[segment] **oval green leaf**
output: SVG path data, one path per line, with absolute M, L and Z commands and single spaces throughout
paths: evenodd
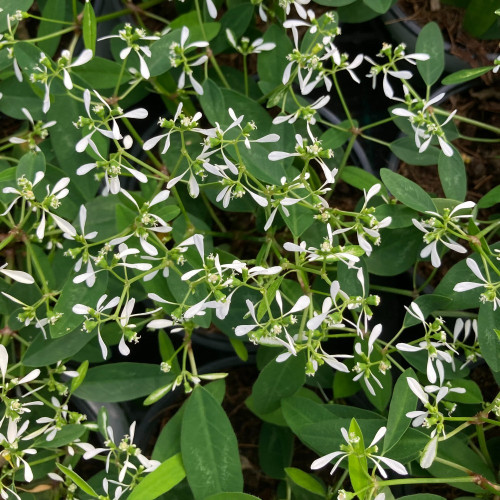
M 437 210 L 430 196 L 418 185 L 412 181 L 386 168 L 380 170 L 382 180 L 391 193 L 402 203 L 412 209 L 423 212 Z
M 226 491 L 243 492 L 243 481 L 237 440 L 228 418 L 225 412 L 211 394 L 202 387 L 197 386 L 185 406 L 181 432 L 181 451 L 188 482 L 196 500 L 202 500 L 208 496 Z

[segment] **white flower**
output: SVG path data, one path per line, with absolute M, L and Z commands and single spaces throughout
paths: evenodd
M 423 105 L 422 109 L 415 113 L 407 109 L 401 108 L 396 108 L 391 111 L 397 116 L 407 117 L 409 120 L 415 133 L 415 141 L 420 153 L 424 152 L 430 144 L 433 137 L 437 137 L 438 142 L 444 154 L 449 157 L 453 156 L 453 150 L 445 139 L 445 135 L 442 129 L 453 118 L 457 111 L 456 109 L 449 115 L 443 123 L 439 124 L 431 113 L 425 112 L 429 107 L 443 99 L 446 93 L 441 93 L 428 101 L 420 101 Z M 424 142 L 420 141 L 424 138 Z
M 80 55 L 71 63 L 66 65 L 63 68 L 63 82 L 66 89 L 71 90 L 73 87 L 73 85 L 68 69 L 73 67 L 77 67 L 85 64 L 91 60 L 93 56 L 93 53 L 91 49 L 84 49 Z M 61 59 L 68 62 L 71 60 L 71 53 L 67 50 L 63 50 L 61 54 Z
M 386 427 L 381 427 L 376 434 L 369 446 L 362 451 L 363 455 L 372 461 L 380 474 L 383 478 L 387 478 L 387 474 L 380 464 L 381 462 L 398 474 L 403 475 L 409 474 L 404 466 L 398 461 L 374 454 L 379 450 L 376 445 L 384 436 L 386 432 Z M 348 433 L 346 429 L 342 427 L 341 432 L 347 444 L 341 446 L 342 451 L 338 451 L 330 453 L 314 461 L 311 465 L 311 469 L 316 470 L 321 468 L 330 463 L 333 459 L 338 458 L 329 474 L 333 474 L 342 460 L 350 455 L 359 455 L 357 448 L 358 448 L 359 437 Z
M 138 55 L 140 66 L 140 74 L 146 80 L 150 78 L 150 72 L 146 62 L 143 56 L 151 58 L 151 51 L 149 47 L 145 45 L 141 45 L 137 42 L 144 40 L 149 41 L 156 41 L 161 37 L 155 36 L 147 36 L 145 31 L 141 28 L 137 28 L 133 29 L 131 25 L 127 23 L 123 29 L 119 30 L 118 35 L 109 35 L 98 39 L 98 41 L 111 38 L 118 38 L 126 42 L 128 46 L 120 51 L 120 59 L 124 60 L 133 52 Z
M 48 135 L 48 131 L 47 129 L 55 125 L 57 121 L 49 121 L 45 123 L 39 122 L 35 123 L 30 112 L 24 107 L 20 109 L 27 118 L 30 123 L 33 130 L 28 133 L 28 138 L 26 139 L 15 136 L 9 138 L 9 142 L 13 144 L 23 144 L 28 143 L 30 149 L 40 152 L 41 150 L 37 144 L 36 138 L 44 139 Z
M 98 301 L 95 310 L 90 307 L 83 304 L 77 304 L 73 306 L 72 310 L 74 314 L 84 315 L 88 321 L 84 323 L 84 329 L 87 329 L 89 323 L 93 323 L 91 328 L 97 326 L 98 340 L 101 350 L 103 359 L 106 359 L 108 351 L 106 345 L 101 337 L 100 328 L 101 321 L 100 320 L 101 313 L 107 310 L 115 308 L 119 304 L 120 300 L 119 296 L 113 297 L 106 305 L 107 294 L 103 294 Z M 98 321 L 91 321 L 94 319 Z
M 456 284 L 453 290 L 457 292 L 463 292 L 480 287 L 484 287 L 486 290 L 481 294 L 480 298 L 481 302 L 492 302 L 494 311 L 500 306 L 500 298 L 497 293 L 498 285 L 490 282 L 482 274 L 477 263 L 471 258 L 467 258 L 466 261 L 468 267 L 473 273 L 482 283 L 470 282 L 461 282 Z
M 295 113 L 288 115 L 279 115 L 273 119 L 273 124 L 278 124 L 286 122 L 293 124 L 299 117 L 303 117 L 306 122 L 312 125 L 316 123 L 315 115 L 317 110 L 325 106 L 330 100 L 329 94 L 324 96 L 320 97 L 312 104 L 308 106 L 299 107 Z
M 203 95 L 203 89 L 199 82 L 194 79 L 191 68 L 204 64 L 208 60 L 208 56 L 205 54 L 192 62 L 187 59 L 185 55 L 185 52 L 192 48 L 204 48 L 210 44 L 206 41 L 199 41 L 193 42 L 188 45 L 186 43 L 191 32 L 187 26 L 183 26 L 181 32 L 180 43 L 173 42 L 170 47 L 170 59 L 173 67 L 177 67 L 182 65 L 182 71 L 177 84 L 178 88 L 180 89 L 184 88 L 186 75 L 187 74 L 191 84 L 198 95 Z M 213 0 L 207 0 L 211 2 Z
M 382 390 L 383 387 L 381 383 L 370 368 L 370 358 L 375 342 L 382 332 L 382 324 L 377 324 L 372 330 L 368 340 L 368 347 L 366 355 L 363 351 L 360 343 L 355 343 L 355 352 L 363 359 L 363 363 L 358 362 L 353 369 L 359 373 L 353 378 L 353 381 L 357 381 L 362 377 L 370 393 L 375 397 L 376 393 L 369 379 L 373 379 Z
M 125 113 L 122 112 L 117 116 L 113 113 L 111 108 L 104 98 L 94 89 L 93 92 L 108 111 L 108 118 L 103 123 L 112 122 L 112 130 L 96 127 L 96 121 L 92 118 L 90 110 L 91 100 L 90 90 L 85 89 L 83 94 L 84 106 L 89 119 L 82 119 L 82 116 L 74 125 L 78 128 L 87 127 L 91 131 L 76 143 L 75 149 L 78 153 L 85 151 L 86 147 L 90 146 L 94 152 L 102 158 L 95 144 L 92 139 L 93 134 L 97 131 L 109 139 L 121 140 L 123 137 L 115 118 L 126 118 L 143 119 L 147 118 L 148 114 L 147 110 L 143 108 L 138 108 Z M 87 172 L 81 172 L 80 175 Z

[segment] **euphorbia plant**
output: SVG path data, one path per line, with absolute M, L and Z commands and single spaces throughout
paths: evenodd
M 262 422 L 261 457 L 276 456 L 278 466 L 261 459 L 263 472 L 283 481 L 276 494 L 288 498 L 391 498 L 393 485 L 444 483 L 484 497 L 498 492 L 493 441 L 487 441 L 500 411 L 499 395 L 484 395 L 469 375 L 481 358 L 490 379 L 500 370 L 498 323 L 500 275 L 497 244 L 498 218 L 483 219 L 480 208 L 493 206 L 497 187 L 476 204 L 468 200 L 465 164 L 454 144 L 463 120 L 495 136 L 477 139 L 487 145 L 498 141 L 498 128 L 437 107 L 445 95 L 431 93 L 443 70 L 441 58 L 431 51 L 407 54 L 404 47 L 384 44 L 377 60 L 338 51 L 339 20 L 335 11 L 323 13 L 312 3 L 197 2 L 178 4 L 163 12 L 155 0 L 96 17 L 91 3 L 47 1 L 39 4 L 6 1 L 1 13 L 0 110 L 13 121 L 0 144 L 2 251 L 0 368 L 4 409 L 0 430 L 2 498 L 24 498 L 25 492 L 50 498 L 210 498 L 248 498 L 232 422 L 221 406 L 225 373 L 201 371 L 191 341 L 200 329 L 215 328 L 245 362 L 250 341 L 258 346 L 259 373 L 246 404 Z M 187 400 L 168 422 L 150 456 L 134 442 L 137 421 L 119 436 L 104 407 L 89 419 L 73 405 L 73 397 L 107 403 L 144 399 L 147 407 L 174 391 L 185 391 Z M 358 138 L 380 142 L 404 160 L 437 165 L 445 198 L 434 197 L 400 174 L 382 168 L 378 178 L 350 164 L 352 147 Z M 363 72 L 382 88 L 389 108 L 385 119 L 361 126 L 337 75 L 343 70 L 357 83 Z M 335 460 L 330 484 L 291 466 L 294 435 L 321 457 L 302 468 L 316 470 Z M 401 326 L 377 317 L 381 292 L 400 298 Z M 371 136 L 371 129 L 394 121 L 407 136 L 389 144 Z M 161 354 L 160 364 L 126 361 L 140 341 Z M 332 99 L 340 102 L 345 118 L 338 126 L 323 119 L 322 111 Z M 353 208 L 339 203 L 335 190 L 339 183 L 347 183 L 358 196 Z M 409 288 L 380 283 L 376 277 L 397 275 L 412 270 Z M 96 39 L 100 22 L 116 19 L 114 31 Z M 126 13 L 133 13 L 137 27 L 119 20 Z M 95 475 L 84 463 L 91 459 L 101 466 Z M 442 279 L 436 278 L 443 261 L 449 263 Z M 410 83 L 422 76 L 424 93 Z M 431 48 L 435 40 L 423 37 L 420 44 Z M 239 61 L 242 72 L 222 61 Z M 180 344 L 169 337 L 182 333 Z

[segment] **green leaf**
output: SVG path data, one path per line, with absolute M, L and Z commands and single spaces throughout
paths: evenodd
M 31 6 L 34 2 L 34 0 L 2 0 L 1 7 L 3 10 L 0 17 L 0 33 L 6 31 L 8 26 L 7 23 L 7 15 L 13 15 L 18 10 L 24 11 L 28 11 Z M 11 22 L 11 26 L 17 24 L 17 22 Z
M 394 276 L 405 271 L 414 264 L 420 249 L 422 238 L 422 234 L 410 228 L 402 228 L 400 229 L 383 229 L 381 232 L 381 244 L 377 246 L 373 246 L 373 250 L 370 257 L 366 258 L 366 264 L 369 272 L 381 276 Z M 401 253 L 401 242 L 404 238 L 405 244 L 405 251 Z
M 153 500 L 165 493 L 169 491 L 186 477 L 186 473 L 182 461 L 180 453 L 164 461 L 158 468 L 151 472 L 133 489 L 132 493 L 128 496 L 128 500 L 142 500 L 144 499 Z
M 481 404 L 484 399 L 482 395 L 480 387 L 472 380 L 456 379 L 451 383 L 452 388 L 461 388 L 465 389 L 466 393 L 462 393 L 452 392 L 450 390 L 444 399 L 454 402 L 466 404 Z
M 121 64 L 111 60 L 98 57 L 94 57 L 94 58 L 85 64 L 85 65 L 72 68 L 72 73 L 85 82 L 87 88 L 104 89 L 109 89 L 114 88 L 121 73 Z M 133 77 L 126 71 L 121 77 L 120 81 L 122 84 L 128 82 Z
M 445 497 L 433 494 L 423 493 L 422 494 L 418 494 L 408 495 L 401 497 L 397 500 L 445 500 Z
M 375 215 L 378 220 L 382 220 L 387 217 L 391 217 L 390 230 L 399 229 L 413 226 L 412 219 L 418 217 L 418 213 L 415 211 L 405 206 L 397 204 L 383 204 L 375 207 Z
M 472 450 L 464 439 L 457 436 L 453 436 L 439 443 L 437 455 L 445 460 L 462 466 L 484 477 L 489 481 L 495 482 L 495 474 L 489 467 L 478 453 Z M 457 469 L 445 464 L 434 461 L 431 467 L 427 470 L 435 477 L 443 478 L 450 477 L 454 477 L 454 473 Z M 456 486 L 463 490 L 483 494 L 484 490 L 480 488 L 474 483 L 455 483 Z M 454 485 L 452 480 L 449 484 Z
M 205 498 L 203 500 L 260 500 L 259 498 L 249 494 L 237 492 L 225 492 L 221 493 L 218 493 Z
M 83 16 L 82 27 L 84 44 L 87 49 L 91 49 L 95 55 L 95 51 L 97 32 L 97 26 L 95 14 L 92 6 L 90 0 L 86 0 L 83 12 Z
M 171 44 L 180 42 L 181 28 L 177 29 L 173 29 L 156 41 L 152 43 L 150 47 L 151 53 L 150 61 L 148 61 L 148 67 L 150 71 L 150 76 L 152 77 L 160 75 L 168 71 L 171 67 L 170 59 L 164 55 L 168 54 Z
M 498 0 L 474 0 L 469 3 L 465 11 L 465 14 L 463 22 L 463 26 L 465 30 L 475 37 L 480 37 L 496 22 L 497 18 L 495 11 L 499 6 Z
M 35 177 L 35 173 L 41 171 L 45 172 L 46 168 L 45 156 L 42 152 L 38 152 L 30 151 L 22 156 L 20 159 L 16 169 L 16 180 L 23 176 L 30 181 L 33 182 Z
M 220 30 L 217 36 L 211 41 L 210 46 L 211 49 L 214 54 L 218 54 L 230 46 L 226 34 L 226 29 L 231 29 L 236 39 L 240 38 L 245 32 L 253 18 L 254 5 L 251 3 L 245 3 L 228 9 L 220 19 Z
M 228 417 L 217 401 L 202 387 L 197 386 L 187 402 L 183 417 L 181 435 L 181 451 L 188 482 L 196 500 L 203 499 L 212 494 L 228 491 L 243 492 L 243 479 L 240 462 L 237 440 Z
M 85 359 L 80 365 L 77 370 L 78 374 L 79 375 L 73 378 L 72 377 L 70 388 L 70 393 L 73 393 L 83 382 L 86 376 L 88 369 L 89 365 L 89 361 Z
M 289 217 L 285 215 L 281 206 L 278 208 L 287 226 L 290 230 L 294 237 L 298 238 L 315 222 L 314 217 L 314 212 L 308 208 L 297 204 L 286 207 L 289 213 Z
M 338 371 L 336 371 L 334 375 L 333 388 L 333 395 L 336 400 L 343 398 L 346 398 L 355 394 L 361 389 L 361 387 L 358 381 L 352 381 L 352 374 Z M 345 363 L 348 367 L 349 366 L 346 361 Z
M 244 401 L 248 409 L 261 420 L 264 422 L 278 426 L 286 427 L 287 424 L 283 416 L 281 408 L 277 408 L 277 409 L 268 413 L 262 413 L 257 411 L 254 404 L 252 394 Z
M 89 287 L 84 283 L 74 284 L 72 274 L 62 289 L 61 294 L 54 309 L 54 314 L 62 313 L 62 315 L 54 324 L 50 324 L 50 334 L 52 338 L 57 338 L 62 337 L 75 330 L 84 322 L 85 318 L 83 315 L 72 313 L 72 307 L 77 304 L 82 304 L 90 307 L 94 307 L 107 288 L 107 274 L 101 272 L 93 287 Z
M 248 360 L 248 355 L 249 357 L 248 351 L 244 342 L 239 339 L 234 338 L 230 338 L 229 340 L 235 352 L 240 359 L 245 362 Z
M 57 20 L 68 20 L 69 9 L 67 8 L 70 4 L 65 0 L 51 0 L 46 2 L 45 6 L 42 11 L 42 17 L 46 19 Z M 52 58 L 61 40 L 61 36 L 49 37 L 45 40 L 38 42 L 38 45 L 43 52 Z M 42 37 L 53 34 L 55 25 L 53 22 L 41 20 L 38 28 L 37 37 Z
M 446 156 L 442 151 L 439 155 L 438 166 L 439 177 L 446 197 L 452 199 L 460 201 L 464 201 L 467 193 L 467 177 L 464 162 L 459 152 L 452 146 L 454 153 L 451 157 Z
M 35 72 L 35 68 L 39 63 L 39 61 L 42 55 L 42 51 L 34 45 L 27 42 L 22 41 L 16 43 L 13 48 L 14 50 L 14 55 L 17 61 L 20 68 L 28 78 L 31 73 Z M 39 86 L 34 88 L 40 88 Z
M 87 429 L 83 425 L 73 424 L 65 425 L 58 431 L 53 439 L 48 442 L 46 438 L 47 434 L 46 434 L 39 438 L 33 443 L 34 447 L 39 448 L 47 448 L 54 449 L 62 447 L 75 441 L 85 433 Z
M 387 431 L 384 439 L 383 454 L 397 444 L 408 428 L 410 424 L 410 420 L 405 414 L 416 409 L 417 401 L 417 396 L 411 391 L 407 381 L 407 377 L 417 378 L 413 370 L 409 368 L 400 375 L 395 385 L 389 410 L 387 425 Z
M 324 132 L 320 138 L 323 148 L 337 149 L 344 145 L 348 141 L 352 135 L 351 129 L 358 126 L 358 123 L 355 121 L 352 126 L 350 120 L 345 120 L 337 125 L 336 128 L 331 128 Z M 356 168 L 354 167 L 348 167 L 351 168 Z
M 170 392 L 173 386 L 174 382 L 171 382 L 155 390 L 150 394 L 148 396 L 144 401 L 143 404 L 145 406 L 150 406 L 150 405 L 155 403 L 161 399 L 167 394 Z
M 479 345 L 481 349 L 481 353 L 489 367 L 494 372 L 500 372 L 500 337 L 497 332 L 500 324 L 500 308 L 495 309 L 494 311 L 492 302 L 487 302 L 480 305 L 478 319 L 478 337 Z
M 420 53 L 424 53 L 429 54 L 430 58 L 426 61 L 417 61 L 417 68 L 426 85 L 430 86 L 437 82 L 444 69 L 444 43 L 440 28 L 436 22 L 428 22 L 422 29 L 417 39 L 415 52 Z
M 158 337 L 159 348 L 162 360 L 163 361 L 169 361 L 171 364 L 171 372 L 175 375 L 179 375 L 181 371 L 179 363 L 176 355 L 175 354 L 175 349 L 169 335 L 163 330 L 159 330 Z
M 23 107 L 29 109 L 34 120 L 44 119 L 42 108 L 42 99 L 34 93 L 30 84 L 27 81 L 19 82 L 15 76 L 0 82 L 0 91 L 4 95 L 0 102 L 0 111 L 10 117 L 20 120 L 26 120 L 26 117 L 22 111 Z
M 313 476 L 305 472 L 300 469 L 292 467 L 285 468 L 285 471 L 287 476 L 296 484 L 307 491 L 316 495 L 325 496 L 326 492 L 324 488 L 318 480 Z
M 185 14 L 178 16 L 170 23 L 171 30 L 180 29 L 185 26 L 189 28 L 189 37 L 186 43 L 186 46 L 193 42 L 201 40 L 210 41 L 216 37 L 220 30 L 221 24 L 218 22 L 210 22 L 202 24 L 204 28 L 204 34 L 199 22 L 197 12 L 193 10 Z
M 389 371 L 382 373 L 377 370 L 375 375 L 382 385 L 382 388 L 372 380 L 370 382 L 375 393 L 374 394 L 369 390 L 363 376 L 360 380 L 360 384 L 367 398 L 374 407 L 381 412 L 385 410 L 386 407 L 391 399 L 392 391 L 392 376 Z M 370 360 L 374 362 L 382 360 L 382 355 L 378 350 L 374 350 L 370 356 Z M 359 360 L 356 352 L 355 360 Z M 367 343 L 364 340 L 363 343 Z
M 272 24 L 265 33 L 263 37 L 265 43 L 275 43 L 276 47 L 271 51 L 264 51 L 258 54 L 257 63 L 258 74 L 260 79 L 259 86 L 263 83 L 272 89 L 282 85 L 282 76 L 285 68 L 288 63 L 286 56 L 293 51 L 293 47 L 292 43 L 286 32 L 286 30 L 276 24 Z
M 76 396 L 89 401 L 110 402 L 116 402 L 129 401 L 146 395 L 150 393 L 154 390 L 164 385 L 166 381 L 173 381 L 173 375 L 162 373 L 158 366 L 145 363 L 119 362 L 90 368 L 83 383 L 75 392 Z M 120 381 L 119 385 L 116 381 Z
M 492 189 L 481 198 L 477 204 L 478 208 L 488 208 L 493 206 L 500 202 L 500 184 Z
M 349 407 L 342 405 L 330 405 L 320 404 L 310 399 L 295 395 L 282 401 L 282 410 L 287 423 L 294 433 L 304 444 L 312 449 L 321 456 L 336 450 L 344 442 L 341 432 L 342 427 L 348 427 L 352 417 L 356 416 L 363 431 L 365 438 L 370 441 L 380 427 L 384 425 L 385 419 L 376 413 L 354 407 Z
M 441 82 L 444 85 L 451 85 L 463 83 L 474 79 L 479 77 L 493 69 L 493 65 L 488 67 L 470 68 L 457 71 L 445 77 Z
M 402 463 L 407 463 L 418 458 L 429 441 L 429 435 L 419 430 L 414 429 L 410 427 L 398 442 L 397 446 L 393 446 L 385 455 Z
M 204 94 L 198 97 L 204 114 L 210 123 L 215 126 L 215 123 L 219 120 L 220 110 L 221 109 L 225 111 L 225 103 L 221 88 L 211 79 L 206 79 L 203 85 Z
M 181 451 L 181 429 L 184 410 L 187 403 L 186 401 L 182 407 L 171 417 L 161 431 L 156 441 L 152 456 L 153 459 L 163 461 Z M 225 394 L 225 380 L 218 380 L 203 386 L 215 399 L 221 405 Z M 160 407 L 159 411 L 163 411 Z
M 371 483 L 371 479 L 368 473 L 368 465 L 366 456 L 364 454 L 365 447 L 363 434 L 356 419 L 352 418 L 348 431 L 350 436 L 354 435 L 357 437 L 357 441 L 352 445 L 354 448 L 356 453 L 350 453 L 348 456 L 348 467 L 350 480 L 353 487 L 354 491 L 362 490 Z M 359 496 L 361 500 L 365 498 L 365 494 Z
M 318 4 L 331 7 L 340 7 L 354 3 L 357 0 L 320 0 L 315 2 L 318 3 Z
M 342 171 L 341 175 L 341 179 L 348 184 L 359 189 L 368 191 L 372 186 L 376 184 L 380 184 L 380 180 L 372 174 L 359 167 L 351 166 L 346 166 Z M 381 190 L 379 193 L 382 197 L 388 195 L 383 184 Z
M 285 472 L 286 468 L 291 464 L 294 445 L 294 439 L 293 434 L 289 428 L 275 425 L 263 422 L 260 432 L 259 441 L 259 463 L 262 470 L 266 475 L 276 479 L 283 479 L 286 477 Z
M 86 200 L 94 199 L 99 183 L 95 180 L 93 175 L 78 176 L 76 173 L 78 167 L 91 161 L 90 157 L 86 153 L 78 154 L 75 151 L 75 145 L 82 137 L 82 131 L 75 128 L 72 123 L 72 120 L 76 120 L 78 116 L 85 114 L 84 107 L 81 103 L 66 95 L 58 95 L 52 104 L 50 109 L 46 116 L 46 119 L 55 120 L 56 124 L 50 128 L 50 143 L 54 151 L 58 164 L 64 172 L 72 181 L 76 189 L 80 191 Z M 100 144 L 95 134 L 93 138 L 97 143 L 100 153 L 106 156 L 109 145 L 108 144 L 109 140 L 104 138 L 103 142 Z M 87 222 L 92 223 L 93 221 L 88 214 Z M 99 233 L 99 238 L 105 237 Z M 108 203 L 113 204 L 108 198 Z
M 61 470 L 61 472 L 65 475 L 83 491 L 89 495 L 93 497 L 98 498 L 99 496 L 91 486 L 82 478 L 75 472 L 67 467 L 61 464 L 56 462 L 57 467 Z
M 305 363 L 303 354 L 291 357 L 283 363 L 278 363 L 274 360 L 268 363 L 259 375 L 253 387 L 252 393 L 254 405 L 256 410 L 261 413 L 268 413 L 278 408 L 282 399 L 292 395 L 305 383 Z
M 170 417 L 166 424 L 161 431 L 156 441 L 152 454 L 152 459 L 156 460 L 163 461 L 173 456 L 181 451 L 180 441 L 182 421 L 186 402 L 174 415 Z
M 408 207 L 421 212 L 430 211 L 435 211 L 436 208 L 430 196 L 418 185 L 412 181 L 386 168 L 380 170 L 382 180 L 391 193 L 401 202 Z
M 438 161 L 440 150 L 431 145 L 424 151 L 420 154 L 413 137 L 403 137 L 392 142 L 390 146 L 391 151 L 401 160 L 410 165 L 417 165 L 421 166 L 432 165 L 436 165 Z
M 34 367 L 39 367 L 53 364 L 60 360 L 69 359 L 77 353 L 89 342 L 97 335 L 97 331 L 90 333 L 83 332 L 77 329 L 66 336 L 55 339 L 44 339 L 42 334 L 37 335 L 31 342 L 24 356 L 22 361 L 25 366 Z
M 435 289 L 435 294 L 448 297 L 452 301 L 448 304 L 447 309 L 452 310 L 465 310 L 479 307 L 479 297 L 484 289 L 480 287 L 462 292 L 454 291 L 455 285 L 460 282 L 477 282 L 478 278 L 474 275 L 467 265 L 466 260 L 463 259 L 452 267 L 447 273 Z M 478 254 L 472 254 L 470 257 L 477 263 L 484 277 L 484 269 L 480 258 Z M 497 243 L 489 246 L 492 253 L 494 249 L 500 248 L 500 244 Z
M 372 9 L 376 12 L 380 14 L 383 14 L 387 12 L 391 6 L 393 2 L 392 0 L 363 0 L 363 1 L 368 7 Z

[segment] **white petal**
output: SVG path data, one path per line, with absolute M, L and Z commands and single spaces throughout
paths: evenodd
M 333 452 L 315 460 L 311 465 L 311 469 L 316 470 L 321 468 L 331 462 L 331 460 L 341 455 L 346 455 L 346 453 L 341 451 L 335 451 L 337 452 Z
M 486 282 L 486 280 L 483 276 L 481 272 L 477 263 L 471 258 L 467 258 L 466 261 L 467 265 L 477 278 L 484 282 Z
M 429 442 L 425 447 L 423 454 L 420 461 L 420 466 L 425 469 L 431 466 L 437 454 L 438 437 L 436 434 Z
M 5 376 L 7 372 L 8 363 L 9 355 L 8 357 L 8 352 L 4 345 L 0 343 L 0 371 L 2 375 L 2 379 L 5 379 Z
M 25 284 L 32 284 L 35 282 L 34 278 L 27 273 L 25 272 L 14 270 L 5 269 L 1 269 L 0 272 L 17 282 Z

